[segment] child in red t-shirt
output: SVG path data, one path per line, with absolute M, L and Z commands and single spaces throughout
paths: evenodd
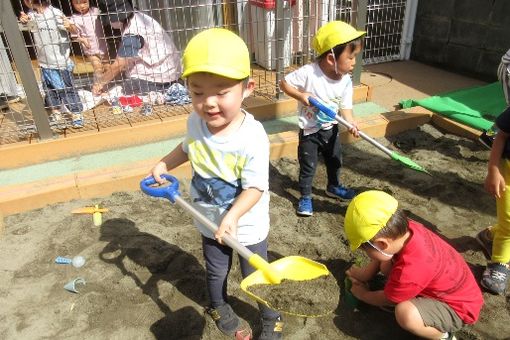
M 400 326 L 406 330 L 421 337 L 431 339 L 453 339 L 453 333 L 467 324 L 473 324 L 478 318 L 483 302 L 483 298 L 480 289 L 464 259 L 456 250 L 435 234 L 419 223 L 407 218 L 403 210 L 399 209 L 397 200 L 382 191 L 366 191 L 355 197 L 349 205 L 345 217 L 345 231 L 352 251 L 360 248 L 365 251 L 372 261 L 364 267 L 353 266 L 345 272 L 352 282 L 351 293 L 360 300 L 375 306 L 395 306 L 395 317 Z M 370 291 L 367 284 L 379 271 L 388 278 L 383 290 Z

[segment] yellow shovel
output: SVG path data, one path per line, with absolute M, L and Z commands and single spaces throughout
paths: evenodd
M 260 297 L 255 295 L 248 290 L 250 286 L 258 284 L 280 284 L 283 280 L 302 281 L 315 279 L 322 276 L 330 275 L 329 271 L 325 265 L 300 256 L 293 256 L 285 257 L 269 263 L 260 256 L 252 252 L 246 247 L 241 244 L 231 235 L 226 234 L 222 237 L 222 241 L 237 252 L 241 256 L 247 260 L 257 270 L 245 278 L 241 283 L 241 288 L 245 292 L 252 298 L 266 305 L 271 308 L 273 308 L 269 303 Z M 187 202 L 180 197 L 180 193 L 178 189 L 179 183 L 175 177 L 168 175 L 163 175 L 163 177 L 171 183 L 167 186 L 152 186 L 157 184 L 153 177 L 148 177 L 141 181 L 140 186 L 142 191 L 150 196 L 168 198 L 172 203 L 176 203 L 190 213 L 196 219 L 214 233 L 219 227 L 209 220 Z M 302 316 L 320 316 L 325 315 L 306 315 L 289 312 L 282 310 L 282 312 Z

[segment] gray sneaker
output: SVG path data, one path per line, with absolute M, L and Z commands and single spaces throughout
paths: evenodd
M 493 236 L 491 232 L 491 227 L 487 227 L 481 231 L 476 235 L 476 239 L 479 244 L 481 247 L 485 255 L 488 259 L 491 259 L 492 255 L 493 240 Z
M 262 330 L 258 340 L 279 340 L 283 339 L 283 327 L 284 323 L 281 321 L 281 317 L 274 319 L 268 319 L 262 318 L 261 320 Z
M 500 295 L 505 293 L 509 274 L 509 269 L 506 264 L 496 263 L 489 263 L 486 268 L 481 279 L 480 284 L 486 289 L 490 292 L 496 294 Z
M 218 329 L 223 333 L 228 336 L 234 336 L 238 330 L 240 326 L 240 320 L 239 318 L 228 303 L 224 304 L 224 305 L 214 308 L 209 307 L 205 309 L 208 315 L 209 314 L 215 322 Z

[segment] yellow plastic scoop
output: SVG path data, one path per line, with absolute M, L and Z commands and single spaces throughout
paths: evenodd
M 298 281 L 312 284 L 313 280 L 325 276 L 329 277 L 336 283 L 325 265 L 300 256 L 291 256 L 282 258 L 270 263 L 266 261 L 260 256 L 252 252 L 246 247 L 241 244 L 231 235 L 225 234 L 222 238 L 223 242 L 234 250 L 241 256 L 247 260 L 257 270 L 246 278 L 241 283 L 241 287 L 249 296 L 273 309 L 277 309 L 285 313 L 296 315 L 312 317 L 325 315 L 330 313 L 336 306 L 331 309 L 321 313 L 317 313 L 295 312 L 291 310 L 276 308 L 264 298 L 256 295 L 249 289 L 256 285 L 276 285 L 283 284 L 282 281 Z M 162 176 L 171 183 L 167 186 L 151 186 L 156 184 L 154 178 L 150 177 L 143 180 L 140 185 L 143 192 L 151 196 L 158 197 L 163 197 L 169 199 L 172 203 L 176 203 L 192 215 L 197 220 L 211 231 L 215 232 L 219 227 L 209 220 L 187 202 L 181 198 L 178 189 L 178 182 L 175 177 L 168 175 Z M 328 299 L 338 299 L 339 295 L 339 290 L 334 297 L 325 297 Z M 314 295 L 322 293 L 312 289 Z

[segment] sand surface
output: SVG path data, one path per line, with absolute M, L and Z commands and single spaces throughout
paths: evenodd
M 193 226 L 190 216 L 167 200 L 151 198 L 139 192 L 119 192 L 105 198 L 68 202 L 21 214 L 5 217 L 5 229 L 0 239 L 0 339 L 224 339 L 210 319 L 204 315 L 203 306 L 207 305 L 204 268 L 199 234 Z M 425 224 L 454 245 L 470 265 L 478 280 L 487 261 L 474 238 L 477 232 L 495 220 L 495 200 L 483 191 L 488 151 L 473 141 L 442 133 L 428 124 L 420 128 L 379 141 L 416 161 L 430 171 L 431 176 L 411 170 L 390 159 L 368 143 L 361 141 L 344 147 L 344 167 L 341 177 L 344 183 L 359 190 L 379 189 L 393 194 L 410 213 L 411 217 Z M 342 227 L 347 202 L 338 201 L 324 196 L 325 168 L 320 165 L 314 184 L 314 216 L 308 219 L 296 216 L 298 166 L 296 160 L 282 159 L 271 163 L 271 212 L 270 252 L 271 260 L 290 255 L 299 255 L 324 263 L 342 287 L 345 271 L 357 255 L 349 251 Z M 372 307 L 360 306 L 359 311 L 352 311 L 341 301 L 332 315 L 320 318 L 285 317 L 285 339 L 415 339 L 397 326 L 393 315 Z M 510 321 L 508 297 L 484 294 L 485 304 L 479 322 L 457 333 L 459 339 L 510 339 Z M 239 288 L 239 267 L 236 261 L 230 277 L 229 291 L 233 308 L 257 335 L 259 331 L 256 305 Z M 99 204 L 111 210 L 103 216 L 104 225 L 95 228 L 90 215 L 72 215 L 73 208 Z M 56 256 L 72 257 L 81 254 L 88 262 L 81 268 L 54 264 Z M 62 286 L 80 276 L 87 282 L 77 293 L 68 292 Z

